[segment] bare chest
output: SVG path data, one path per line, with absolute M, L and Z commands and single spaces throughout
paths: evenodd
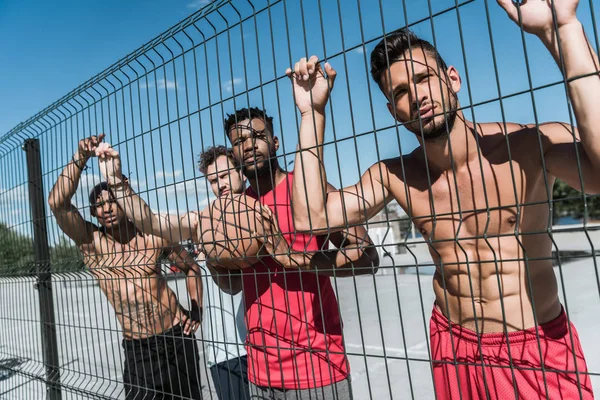
M 522 220 L 522 207 L 530 189 L 527 172 L 515 161 L 498 164 L 492 164 L 486 161 L 476 161 L 456 170 L 443 173 L 436 177 L 431 177 L 431 185 L 415 184 L 409 185 L 407 205 L 417 228 L 424 237 L 434 240 L 462 239 L 471 238 L 475 239 L 513 233 L 517 224 Z
M 107 277 L 116 278 L 142 278 L 157 274 L 157 263 L 161 250 L 150 245 L 143 236 L 139 236 L 127 243 L 120 243 L 107 238 L 100 238 L 96 243 L 94 255 L 90 257 L 89 268 L 96 274 Z

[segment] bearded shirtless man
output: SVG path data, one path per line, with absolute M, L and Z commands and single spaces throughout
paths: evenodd
M 326 181 L 322 146 L 324 138 L 325 108 L 336 73 L 329 64 L 325 64 L 326 79 L 316 57 L 302 60 L 286 73 L 292 78 L 296 104 L 303 116 L 293 194 L 295 227 L 313 232 L 364 223 L 394 198 L 404 208 L 427 241 L 436 267 L 433 283 L 436 298 L 430 325 L 434 381 L 437 399 L 593 398 L 592 390 L 578 336 L 560 304 L 552 262 L 549 206 L 556 177 L 581 191 L 580 173 L 586 194 L 600 194 L 600 80 L 598 74 L 598 58 L 576 16 L 578 0 L 529 0 L 518 5 L 510 0 L 498 0 L 513 21 L 521 21 L 522 29 L 539 37 L 562 69 L 579 130 L 565 123 L 522 125 L 502 122 L 475 124 L 465 119 L 457 98 L 462 83 L 457 69 L 447 66 L 434 47 L 405 29 L 391 34 L 378 44 L 371 55 L 371 74 L 388 100 L 389 113 L 418 137 L 420 146 L 410 154 L 377 163 L 367 170 L 358 184 L 328 194 L 321 183 Z
M 58 224 L 65 234 L 73 240 L 83 255 L 84 262 L 94 276 L 113 307 L 123 331 L 123 345 L 125 353 L 123 377 L 127 400 L 190 398 L 198 400 L 202 398 L 199 376 L 199 356 L 194 334 L 201 322 L 202 284 L 199 268 L 183 249 L 170 247 L 164 239 L 141 233 L 126 216 L 115 200 L 112 192 L 106 183 L 99 184 L 90 192 L 90 212 L 97 219 L 98 225 L 86 221 L 71 201 L 76 192 L 84 166 L 93 155 L 104 134 L 81 140 L 77 151 L 61 173 L 49 196 L 49 204 Z M 160 270 L 159 255 L 169 252 L 169 258 L 187 275 L 186 284 L 192 304 L 191 312 L 186 311 L 179 303 L 175 294 L 168 286 Z

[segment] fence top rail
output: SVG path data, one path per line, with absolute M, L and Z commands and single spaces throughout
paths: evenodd
M 144 54 L 149 50 L 168 39 L 174 37 L 177 33 L 181 32 L 186 28 L 231 2 L 231 0 L 214 0 L 158 35 L 127 55 L 120 59 L 104 70 L 81 84 L 48 106 L 24 121 L 20 123 L 0 137 L 0 145 L 7 141 L 11 137 L 17 136 L 24 140 L 28 135 L 22 138 L 23 131 L 48 114 L 62 106 L 84 91 L 91 88 L 96 84 L 122 68 Z

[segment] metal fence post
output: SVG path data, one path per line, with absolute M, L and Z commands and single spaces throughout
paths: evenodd
M 46 399 L 51 400 L 61 400 L 59 361 L 57 343 L 55 318 L 51 279 L 50 256 L 47 231 L 45 205 L 45 193 L 43 189 L 40 147 L 38 139 L 26 139 L 22 148 L 26 153 L 28 178 L 29 198 L 33 227 L 36 270 L 38 277 L 37 285 L 40 311 L 43 358 L 46 371 Z

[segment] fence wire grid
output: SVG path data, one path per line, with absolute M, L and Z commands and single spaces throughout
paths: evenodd
M 596 339 L 600 309 L 600 280 L 597 245 L 600 241 L 600 136 L 597 2 L 569 0 L 538 2 L 431 0 L 215 0 L 0 137 L 0 399 L 514 399 L 591 399 L 600 385 L 600 347 Z

